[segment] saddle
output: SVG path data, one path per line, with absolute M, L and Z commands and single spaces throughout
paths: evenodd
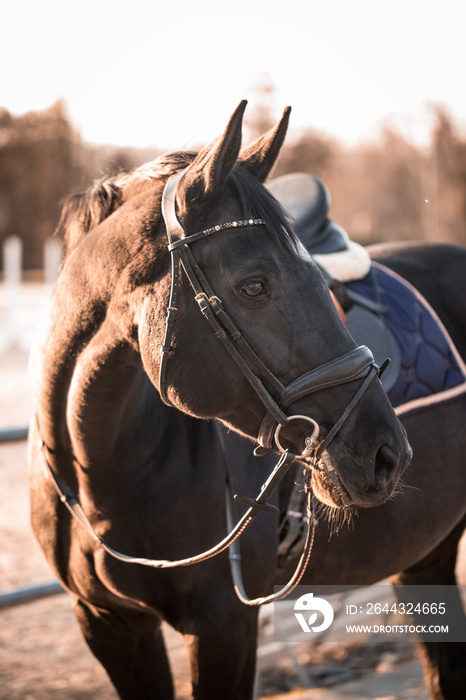
M 293 227 L 300 240 L 329 277 L 343 282 L 364 277 L 369 271 L 371 262 L 370 257 L 364 247 L 350 240 L 345 230 L 334 222 L 329 216 L 331 200 L 330 194 L 324 183 L 317 177 L 307 173 L 292 173 L 273 179 L 267 183 L 267 188 L 280 203 L 291 218 Z
M 291 173 L 272 180 L 266 185 L 271 192 L 293 219 L 295 231 L 306 248 L 314 254 L 327 254 L 348 250 L 348 236 L 342 228 L 334 224 L 328 216 L 331 200 L 329 191 L 323 182 L 315 176 L 305 173 Z

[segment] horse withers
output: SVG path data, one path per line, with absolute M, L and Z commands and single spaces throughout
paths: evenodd
M 277 127 L 246 149 L 240 150 L 244 102 L 236 109 L 222 136 L 198 154 L 173 153 L 128 174 L 106 179 L 67 201 L 62 218 L 67 255 L 54 294 L 47 328 L 34 359 L 35 411 L 30 433 L 31 514 L 33 529 L 54 572 L 73 597 L 75 613 L 86 641 L 106 670 L 122 699 L 173 698 L 173 684 L 160 627 L 164 619 L 185 636 L 190 653 L 195 698 L 249 698 L 253 693 L 258 609 L 242 605 L 234 593 L 226 552 L 182 570 L 170 564 L 213 548 L 226 534 L 225 506 L 226 456 L 213 417 L 233 431 L 259 442 L 260 450 L 276 449 L 289 461 L 298 454 L 307 473 L 309 487 L 330 507 L 376 506 L 391 496 L 412 455 L 406 435 L 382 388 L 371 353 L 354 342 L 341 321 L 318 268 L 296 238 L 282 210 L 263 186 L 285 138 L 289 114 L 287 109 Z M 243 537 L 245 583 L 253 595 L 264 595 L 274 586 L 277 546 L 277 514 L 261 512 Z M 261 462 L 233 434 L 226 437 L 227 449 L 234 452 L 230 478 L 238 491 L 255 494 L 270 470 L 268 458 Z

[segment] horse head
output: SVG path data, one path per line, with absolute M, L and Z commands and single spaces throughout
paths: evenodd
M 293 450 L 304 462 L 312 460 L 312 488 L 324 503 L 335 506 L 380 504 L 391 494 L 411 455 L 406 435 L 383 390 L 369 350 L 356 347 L 339 316 L 320 271 L 294 234 L 282 209 L 262 184 L 272 169 L 285 137 L 290 112 L 288 108 L 277 126 L 246 149 L 241 150 L 242 118 L 246 102 L 242 102 L 233 114 L 222 136 L 200 152 L 187 167 L 168 179 L 163 198 L 164 224 L 173 265 L 164 279 L 165 305 L 168 309 L 165 330 L 160 323 L 160 309 L 154 310 L 155 300 L 146 299 L 139 319 L 138 340 L 144 368 L 166 403 L 199 418 L 217 418 L 232 429 L 260 442 L 262 449 Z M 154 350 L 154 338 L 162 339 L 162 355 Z

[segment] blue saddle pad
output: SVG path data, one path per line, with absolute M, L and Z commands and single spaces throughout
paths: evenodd
M 395 375 L 390 379 L 390 387 L 386 387 L 388 397 L 399 414 L 446 400 L 466 391 L 466 367 L 442 323 L 425 299 L 408 283 L 396 274 L 377 263 L 373 263 L 370 273 L 362 280 L 346 283 L 347 288 L 363 296 L 384 309 L 377 314 L 399 349 L 399 356 Z M 366 337 L 363 342 L 371 349 L 371 337 Z M 357 342 L 361 342 L 361 332 Z

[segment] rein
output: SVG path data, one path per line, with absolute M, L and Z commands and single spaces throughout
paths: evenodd
M 171 286 L 166 318 L 165 338 L 161 349 L 160 380 L 160 395 L 165 404 L 172 406 L 167 391 L 167 373 L 168 361 L 173 349 L 174 324 L 176 319 L 178 293 L 182 268 L 191 286 L 199 307 L 211 326 L 216 336 L 228 351 L 264 405 L 266 411 L 259 432 L 256 454 L 263 454 L 273 447 L 280 453 L 279 460 L 255 499 L 237 495 L 233 496 L 222 435 L 217 431 L 222 447 L 227 474 L 226 483 L 227 524 L 230 532 L 223 540 L 210 549 L 198 555 L 175 561 L 133 557 L 119 552 L 106 544 L 96 532 L 77 499 L 50 464 L 55 454 L 42 440 L 39 447 L 44 451 L 44 461 L 59 497 L 73 517 L 108 554 L 121 561 L 161 569 L 188 566 L 208 560 L 229 548 L 230 563 L 235 589 L 242 602 L 248 605 L 258 605 L 283 598 L 297 586 L 308 564 L 314 538 L 316 522 L 310 480 L 311 469 L 327 470 L 327 466 L 320 467 L 318 463 L 323 454 L 375 377 L 382 375 L 369 349 L 361 346 L 336 359 L 300 376 L 286 386 L 268 369 L 248 343 L 224 308 L 221 300 L 215 294 L 195 259 L 190 247 L 194 243 L 222 231 L 245 227 L 266 226 L 264 219 L 254 218 L 224 223 L 190 235 L 186 233 L 176 214 L 176 190 L 184 170 L 168 178 L 162 198 L 162 212 L 166 227 L 171 261 Z M 307 460 L 307 522 L 304 549 L 294 574 L 288 583 L 277 593 L 252 600 L 245 593 L 241 572 L 241 561 L 237 540 L 261 511 L 277 513 L 279 509 L 267 502 L 296 459 Z M 315 420 L 305 415 L 286 415 L 285 410 L 299 399 L 310 394 L 330 387 L 352 382 L 357 380 L 364 381 L 340 417 L 322 441 L 318 442 L 320 428 Z M 281 430 L 295 420 L 311 423 L 311 430 L 306 434 L 302 453 L 297 455 L 284 448 L 280 440 Z M 249 507 L 244 515 L 234 524 L 235 500 Z
M 174 568 L 188 566 L 205 561 L 219 554 L 228 548 L 246 529 L 261 511 L 276 513 L 278 509 L 267 502 L 291 466 L 296 457 L 293 453 L 284 452 L 272 472 L 261 488 L 260 492 L 255 500 L 240 496 L 233 497 L 239 502 L 247 504 L 249 508 L 225 538 L 214 547 L 198 555 L 180 560 L 158 560 L 132 556 L 119 552 L 108 545 L 96 532 L 78 501 L 66 484 L 56 473 L 51 465 L 50 460 L 46 454 L 44 456 L 47 472 L 52 478 L 53 484 L 60 499 L 73 517 L 106 552 L 113 557 L 123 562 L 142 565 L 158 569 Z M 228 474 L 226 479 L 227 491 L 227 509 L 231 508 L 232 500 L 231 483 Z M 47 447 L 44 442 L 40 440 L 39 447 L 53 456 L 54 452 Z M 223 449 L 223 439 L 221 443 Z
M 299 583 L 308 564 L 314 539 L 316 521 L 314 515 L 313 497 L 309 485 L 306 484 L 307 504 L 306 534 L 303 552 L 291 580 L 277 592 L 268 596 L 252 599 L 247 596 L 242 579 L 241 560 L 238 544 L 238 539 L 250 525 L 260 512 L 278 513 L 278 508 L 267 502 L 296 459 L 296 455 L 287 451 L 283 453 L 270 475 L 263 485 L 256 499 L 233 494 L 223 439 L 217 424 L 215 424 L 222 449 L 227 472 L 226 479 L 226 501 L 227 523 L 230 532 L 225 538 L 212 548 L 192 557 L 178 560 L 158 560 L 131 556 L 120 552 L 109 546 L 96 532 L 78 501 L 66 484 L 55 472 L 50 463 L 50 459 L 44 453 L 44 462 L 60 500 L 80 526 L 111 556 L 120 561 L 131 564 L 137 564 L 157 569 L 179 568 L 204 562 L 230 548 L 229 559 L 235 592 L 241 601 L 248 606 L 257 606 L 286 597 Z M 248 509 L 234 526 L 235 501 L 248 505 Z M 41 439 L 38 444 L 42 450 L 54 454 Z

